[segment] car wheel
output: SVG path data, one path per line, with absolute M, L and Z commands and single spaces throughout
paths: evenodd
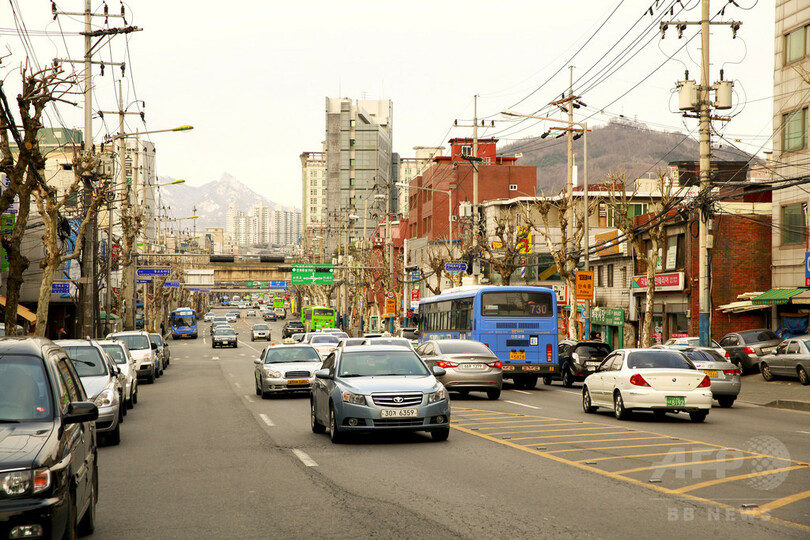
M 253 342 L 255 341 L 255 337 L 253 336 L 251 336 L 251 341 Z
M 565 366 L 563 369 L 562 380 L 563 386 L 569 388 L 573 386 L 573 377 L 570 371 L 570 367 Z
M 431 431 L 431 436 L 433 441 L 436 442 L 446 441 L 449 437 L 450 429 L 445 427 L 444 429 L 436 430 Z
M 84 515 L 78 525 L 78 531 L 81 536 L 91 535 L 95 530 L 96 510 L 97 499 L 96 494 L 97 487 L 95 481 L 91 484 L 90 499 L 90 503 Z M 96 469 L 96 480 L 98 473 Z
M 261 395 L 261 391 L 260 384 L 258 380 L 259 379 L 254 378 L 255 387 L 255 391 L 256 395 Z
M 552 384 L 552 377 L 550 376 L 544 376 L 543 379 L 543 384 L 547 386 Z
M 65 529 L 63 533 L 63 540 L 74 540 L 78 538 L 77 517 L 77 511 L 76 507 L 75 496 L 72 489 L 68 492 L 68 497 L 66 502 L 69 514 L 66 522 Z
M 153 372 L 148 376 L 147 381 L 147 383 L 150 384 L 154 384 L 156 378 L 154 372 Z
M 133 406 L 138 403 L 138 391 L 137 387 L 134 393 L 133 392 L 131 403 L 132 401 Z
M 329 421 L 330 438 L 332 443 L 337 444 L 341 443 L 345 440 L 344 434 L 339 431 L 337 424 L 336 417 L 334 409 L 334 406 L 330 404 L 329 414 L 330 412 Z
M 111 432 L 105 435 L 105 442 L 109 445 L 116 446 L 120 444 L 120 424 L 118 424 L 115 429 Z
M 527 389 L 531 389 L 535 388 L 537 383 L 539 379 L 539 375 L 530 375 L 525 378 L 524 383 L 524 388 Z
M 769 381 L 773 381 L 774 377 L 769 366 L 765 363 L 761 363 L 761 373 L 764 380 Z
M 126 407 L 121 404 L 123 403 L 119 401 L 118 414 L 119 420 L 119 424 L 124 422 L 124 417 L 125 415 Z
M 597 407 L 593 406 L 589 390 L 587 386 L 583 386 L 582 397 L 582 403 L 583 409 L 585 413 L 594 413 L 597 409 Z
M 622 396 L 621 396 L 620 392 L 616 392 L 614 396 L 614 411 L 615 417 L 619 420 L 627 420 L 630 416 L 630 411 L 625 408 Z
M 692 422 L 696 423 L 700 423 L 704 421 L 708 415 L 708 411 L 704 410 L 697 410 L 699 411 L 690 412 L 689 415 Z
M 725 408 L 731 408 L 736 398 L 736 396 L 721 396 L 717 398 L 720 407 Z
M 489 389 L 486 391 L 488 399 L 493 400 L 498 400 L 501 394 L 501 389 Z
M 311 428 L 313 433 L 320 434 L 324 433 L 326 429 L 324 425 L 319 423 L 316 416 L 315 405 L 313 398 L 311 401 L 311 407 L 310 405 L 311 413 Z
M 804 367 L 798 365 L 797 369 L 797 373 L 799 381 L 802 385 L 809 385 L 810 383 L 810 379 L 807 372 Z

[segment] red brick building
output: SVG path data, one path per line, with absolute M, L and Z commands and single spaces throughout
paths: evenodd
M 478 156 L 481 162 L 472 162 L 463 158 L 472 155 L 473 138 L 455 138 L 450 140 L 451 151 L 449 156 L 439 156 L 434 159 L 435 164 L 422 175 L 415 178 L 410 183 L 408 211 L 408 238 L 426 237 L 429 241 L 447 240 L 450 226 L 448 212 L 457 217 L 460 202 L 473 202 L 473 165 L 479 169 L 478 191 L 478 202 L 502 198 L 511 198 L 519 196 L 536 196 L 537 171 L 535 166 L 515 166 L 516 158 L 496 155 L 497 139 L 478 139 Z M 451 191 L 452 203 L 449 207 L 446 193 L 428 191 L 417 187 Z M 459 239 L 458 221 L 454 221 L 451 238 Z

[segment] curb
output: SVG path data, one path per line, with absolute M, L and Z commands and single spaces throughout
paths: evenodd
M 776 400 L 762 405 L 767 407 L 808 411 L 810 412 L 810 402 L 794 400 Z

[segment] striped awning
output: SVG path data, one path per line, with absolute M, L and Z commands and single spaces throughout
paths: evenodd
M 772 289 L 752 299 L 752 305 L 781 305 L 790 303 L 791 298 L 807 290 L 804 288 L 782 288 L 778 289 Z
M 36 321 L 36 314 L 23 306 L 18 304 L 17 309 L 17 315 L 30 323 Z M 6 297 L 0 295 L 0 305 L 5 307 L 6 303 Z

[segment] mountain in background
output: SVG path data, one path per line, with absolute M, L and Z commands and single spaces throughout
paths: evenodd
M 202 231 L 206 227 L 226 227 L 226 216 L 230 203 L 235 202 L 239 210 L 249 213 L 251 207 L 263 201 L 270 209 L 279 209 L 285 207 L 259 195 L 231 175 L 224 173 L 218 181 L 213 181 L 200 186 L 194 186 L 187 184 L 172 185 L 161 189 L 161 204 L 169 209 L 169 218 L 182 218 L 197 215 L 196 225 L 197 231 Z M 170 182 L 175 178 L 158 176 L 158 183 L 162 184 Z M 182 227 L 191 226 L 191 222 L 184 222 Z
M 660 169 L 666 170 L 667 164 L 674 161 L 699 161 L 699 142 L 681 132 L 666 132 L 653 130 L 641 123 L 619 117 L 604 126 L 592 128 L 588 136 L 588 171 L 590 184 L 605 182 L 609 173 L 626 172 L 629 179 L 652 176 Z M 542 193 L 554 194 L 564 188 L 567 174 L 567 137 L 547 138 L 534 137 L 512 143 L 501 148 L 499 154 L 508 156 L 523 153 L 517 165 L 538 167 L 538 186 Z M 718 137 L 713 137 L 715 144 L 712 151 L 712 159 L 718 161 L 749 161 L 751 155 L 733 148 L 720 141 L 721 146 L 717 145 Z M 584 138 L 574 141 L 575 164 L 579 167 L 579 186 L 584 182 L 583 154 Z M 560 132 L 552 131 L 552 137 Z

